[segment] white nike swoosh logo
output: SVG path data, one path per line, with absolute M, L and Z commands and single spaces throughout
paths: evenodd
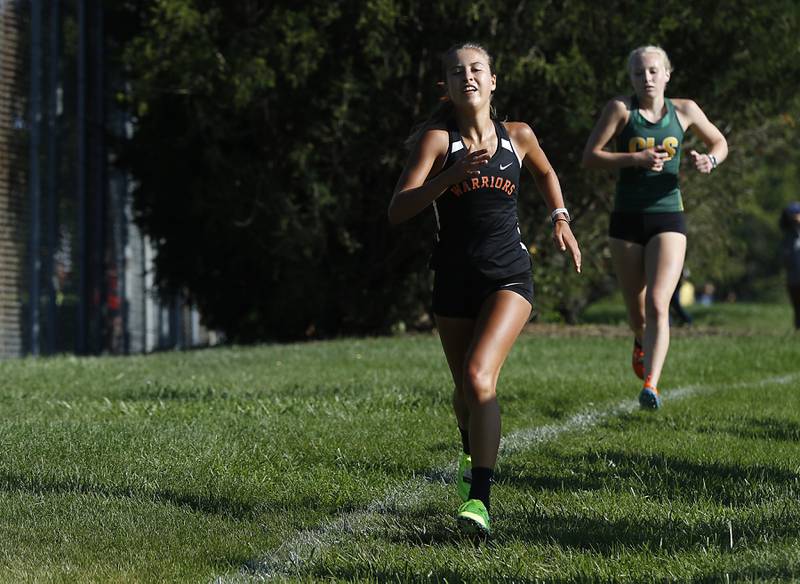
M 500 167 L 499 167 L 501 171 L 505 170 L 507 168 L 513 164 L 514 163 L 509 163 L 505 165 L 506 166 L 500 165 Z

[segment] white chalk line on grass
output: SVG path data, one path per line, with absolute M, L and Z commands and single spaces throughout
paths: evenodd
M 521 451 L 543 442 L 550 441 L 563 433 L 585 430 L 597 425 L 606 419 L 633 412 L 639 408 L 638 401 L 632 400 L 625 400 L 613 406 L 604 410 L 583 412 L 572 416 L 563 423 L 543 426 L 516 431 L 501 441 L 500 454 L 508 454 Z M 707 393 L 724 388 L 733 389 L 745 387 L 760 387 L 766 385 L 779 385 L 788 383 L 799 375 L 785 375 L 754 382 L 740 382 L 723 386 L 711 385 L 699 385 L 673 389 L 663 392 L 662 397 L 666 403 L 673 402 L 686 398 L 698 393 Z
M 295 575 L 306 569 L 329 548 L 342 538 L 351 535 L 366 535 L 393 528 L 384 518 L 387 513 L 413 509 L 423 500 L 425 493 L 438 484 L 452 482 L 456 465 L 451 464 L 427 472 L 424 478 L 412 478 L 389 490 L 379 499 L 375 500 L 364 509 L 346 513 L 331 521 L 316 528 L 302 531 L 259 559 L 254 560 L 237 572 L 217 577 L 212 581 L 216 584 L 263 581 Z M 627 399 L 604 409 L 579 413 L 558 424 L 553 424 L 515 431 L 501 440 L 500 454 L 518 453 L 567 433 L 588 430 L 608 419 L 635 411 L 639 408 L 637 400 Z M 661 395 L 667 404 L 703 393 L 710 393 L 723 389 L 733 389 L 787 384 L 798 378 L 800 374 L 791 374 L 764 379 L 757 382 L 743 382 L 721 385 L 696 385 L 664 391 Z

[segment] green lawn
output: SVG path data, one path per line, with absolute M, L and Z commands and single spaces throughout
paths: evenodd
M 744 303 L 722 303 L 711 306 L 696 306 L 687 308 L 696 318 L 698 324 L 706 324 L 712 326 L 728 327 L 737 330 L 745 329 L 753 332 L 779 334 L 787 334 L 793 331 L 793 320 L 791 308 L 787 300 L 785 304 L 763 305 Z
M 793 317 L 788 298 L 784 304 L 758 304 L 742 302 L 738 303 L 719 302 L 708 306 L 697 304 L 684 307 L 694 320 L 693 325 L 700 332 L 717 332 L 721 334 L 790 334 L 793 328 Z M 624 326 L 626 316 L 621 295 L 616 295 L 608 299 L 593 304 L 582 316 L 582 323 L 612 323 Z
M 479 546 L 458 536 L 452 517 L 458 502 L 449 474 L 460 445 L 449 405 L 451 386 L 437 337 L 429 335 L 221 349 L 126 358 L 57 358 L 0 362 L 0 580 L 6 582 L 201 582 L 258 579 L 404 581 L 504 580 L 509 581 L 784 581 L 800 574 L 800 336 L 790 331 L 788 307 L 736 304 L 698 310 L 696 327 L 676 333 L 662 383 L 666 403 L 659 413 L 642 412 L 633 407 L 640 385 L 629 369 L 630 337 L 624 330 L 598 337 L 599 307 L 582 334 L 556 327 L 523 335 L 506 365 L 499 388 L 505 439 L 493 495 L 494 538 Z

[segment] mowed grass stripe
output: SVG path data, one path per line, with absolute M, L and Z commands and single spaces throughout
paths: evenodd
M 719 386 L 717 391 L 698 394 L 651 416 L 636 412 L 607 420 L 583 440 L 565 440 L 539 448 L 535 458 L 517 456 L 504 464 L 502 508 L 508 527 L 496 556 L 506 556 L 517 539 L 524 543 L 529 555 L 523 569 L 526 577 L 560 580 L 719 582 L 729 577 L 732 581 L 787 581 L 800 575 L 800 474 L 800 427 L 797 414 L 800 410 L 797 375 L 779 377 L 780 384 L 741 383 Z M 477 578 L 487 566 L 483 563 L 469 576 Z
M 262 558 L 248 562 L 240 573 L 217 577 L 214 582 L 238 582 L 252 580 L 262 581 L 296 575 L 309 574 L 315 560 L 319 560 L 328 548 L 350 535 L 368 536 L 372 533 L 385 533 L 392 528 L 399 529 L 399 525 L 379 519 L 382 514 L 412 511 L 425 504 L 433 486 L 452 483 L 456 468 L 454 463 L 445 467 L 433 469 L 424 477 L 405 481 L 396 488 L 389 491 L 380 499 L 373 502 L 364 510 L 345 514 L 327 524 L 302 532 Z M 627 399 L 605 408 L 583 412 L 568 418 L 565 422 L 516 431 L 501 440 L 501 454 L 520 454 L 537 445 L 553 440 L 566 433 L 587 431 L 609 418 L 623 414 L 628 414 L 639 408 L 637 400 Z M 701 393 L 709 393 L 723 389 L 757 388 L 773 385 L 785 385 L 796 381 L 800 376 L 789 374 L 752 382 L 718 385 L 697 385 L 664 391 L 664 404 L 668 405 Z
M 672 406 L 658 413 L 633 411 L 610 417 L 583 432 L 561 435 L 561 440 L 542 442 L 534 455 L 519 452 L 503 460 L 495 503 L 495 536 L 490 545 L 474 550 L 451 528 L 454 496 L 452 492 L 414 512 L 391 516 L 385 522 L 398 524 L 394 532 L 376 532 L 369 538 L 355 532 L 341 539 L 302 573 L 292 576 L 304 582 L 321 578 L 379 581 L 395 578 L 412 581 L 608 581 L 613 582 L 666 581 L 693 582 L 748 581 L 785 581 L 800 574 L 800 509 L 797 466 L 800 433 L 787 406 L 800 410 L 800 397 L 796 397 L 797 374 L 750 382 L 714 384 L 714 391 L 693 392 L 694 400 L 671 400 Z M 720 419 L 731 419 L 730 433 L 743 433 L 733 427 L 733 418 L 746 418 L 746 412 L 765 422 L 755 437 L 746 432 L 742 442 L 732 442 L 715 430 Z M 767 437 L 782 439 L 778 449 Z M 778 405 L 774 399 L 786 395 Z
M 721 546 L 707 572 L 748 554 L 780 573 L 794 570 L 793 539 L 796 463 L 800 458 L 800 399 L 789 384 L 756 390 L 716 391 L 708 397 L 671 402 L 656 415 L 635 411 L 615 414 L 580 432 L 564 433 L 531 449 L 505 452 L 498 473 L 493 544 L 473 555 L 453 529 L 452 514 L 458 502 L 451 485 L 443 485 L 442 469 L 452 462 L 459 441 L 450 406 L 451 383 L 436 335 L 408 335 L 399 337 L 240 347 L 126 358 L 53 358 L 0 362 L 0 582 L 124 581 L 128 582 L 209 581 L 313 529 L 362 512 L 410 477 L 425 485 L 413 508 L 372 514 L 377 524 L 362 532 L 350 531 L 291 580 L 483 580 L 487 577 L 534 581 L 581 573 L 612 581 L 616 574 L 644 574 L 666 566 L 677 574 L 694 575 L 689 556 L 707 553 L 696 546 L 710 537 L 712 547 L 727 541 L 727 520 L 731 519 L 736 543 L 731 553 Z M 605 329 L 568 327 L 522 336 L 504 368 L 499 390 L 506 436 L 534 427 L 563 425 L 579 412 L 636 398 L 638 381 L 630 372 L 630 340 L 622 327 L 608 338 Z M 708 384 L 722 386 L 797 372 L 797 337 L 758 333 L 722 336 L 699 326 L 674 338 L 663 388 Z M 665 545 L 656 560 L 653 551 L 663 536 Z
M 557 438 L 561 434 L 574 431 L 587 430 L 610 417 L 629 413 L 640 408 L 637 400 L 623 400 L 614 406 L 598 410 L 590 410 L 572 416 L 566 423 L 537 427 L 526 430 L 518 430 L 501 440 L 501 454 L 509 454 L 526 450 L 539 443 Z M 755 382 L 740 382 L 732 384 L 718 385 L 697 385 L 666 390 L 662 394 L 664 406 L 668 408 L 670 402 L 675 402 L 701 392 L 706 393 L 724 388 L 731 389 L 747 387 L 761 387 L 766 385 L 785 384 L 797 379 L 798 375 L 783 375 Z

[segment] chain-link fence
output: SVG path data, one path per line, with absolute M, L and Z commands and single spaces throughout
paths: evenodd
M 219 339 L 202 326 L 197 311 L 181 298 L 161 299 L 155 286 L 153 268 L 154 248 L 132 221 L 132 177 L 116 165 L 115 145 L 124 141 L 133 131 L 128 114 L 117 106 L 114 95 L 125 90 L 123 77 L 107 59 L 103 4 L 101 0 L 0 0 L 0 357 L 33 354 L 77 353 L 82 354 L 123 354 L 215 343 Z

